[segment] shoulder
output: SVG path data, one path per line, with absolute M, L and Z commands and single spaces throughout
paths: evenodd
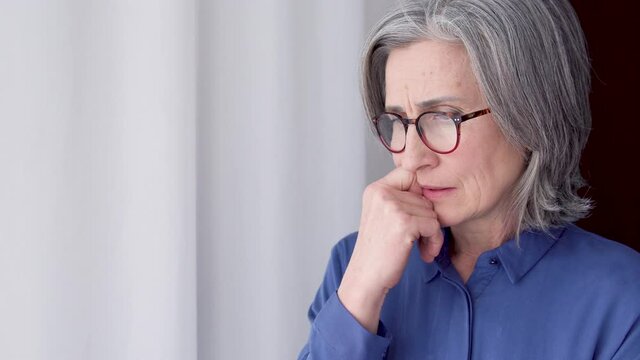
M 596 279 L 601 279 L 612 285 L 633 285 L 640 292 L 640 253 L 623 244 L 608 239 L 580 228 L 574 225 L 568 225 L 553 248 L 554 257 L 563 262 L 566 271 Z
M 636 270 L 640 270 L 640 253 L 625 245 L 603 237 L 594 233 L 585 230 L 572 224 L 567 226 L 564 232 L 560 237 L 557 244 L 562 250 L 571 251 L 575 260 L 588 261 L 599 263 L 614 261 L 619 265 L 632 268 Z
M 566 309 L 567 313 L 575 311 L 590 315 L 581 321 L 585 336 L 589 334 L 591 328 L 599 330 L 597 341 L 601 354 L 616 354 L 615 359 L 630 358 L 626 354 L 637 354 L 638 349 L 640 311 L 640 253 L 624 245 L 587 231 L 571 224 L 558 239 L 550 252 L 555 271 L 553 279 L 562 287 L 558 294 L 568 295 L 561 300 L 570 303 L 570 309 Z

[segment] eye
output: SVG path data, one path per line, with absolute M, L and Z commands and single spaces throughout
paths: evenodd
M 429 108 L 424 110 L 424 111 L 433 112 L 439 112 L 444 113 L 448 115 L 454 116 L 464 114 L 464 110 L 460 107 L 448 104 L 439 104 Z

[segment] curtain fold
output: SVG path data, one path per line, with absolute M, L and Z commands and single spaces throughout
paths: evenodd
M 357 229 L 361 194 L 366 181 L 365 139 L 368 135 L 358 91 L 358 59 L 363 39 L 363 0 L 310 2 L 271 0 L 248 3 L 235 1 L 9 0 L 0 2 L 0 287 L 0 358 L 25 360 L 146 359 L 293 359 L 309 334 L 305 313 L 321 278 L 332 245 L 341 237 Z
M 195 3 L 186 1 L 129 2 L 123 1 L 4 1 L 0 7 L 0 79 L 0 152 L 2 156 L 2 184 L 0 196 L 0 282 L 3 291 L 0 300 L 0 359 L 196 359 L 195 174 Z
M 331 246 L 342 236 L 356 229 L 365 174 L 364 140 L 366 128 L 358 91 L 358 59 L 363 37 L 362 2 L 304 2 L 275 0 L 247 3 L 228 0 L 202 3 L 199 13 L 200 33 L 198 131 L 199 146 L 198 179 L 198 317 L 198 348 L 201 359 L 252 358 L 293 359 L 305 341 L 309 329 L 305 314 L 322 275 Z

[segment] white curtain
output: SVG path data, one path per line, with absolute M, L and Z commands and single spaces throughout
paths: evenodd
M 127 1 L 66 1 L 4 0 L 0 9 L 0 145 L 2 180 L 0 199 L 0 359 L 195 359 L 197 352 L 196 246 L 195 60 L 195 4 L 182 1 L 158 1 L 146 3 Z
M 376 162 L 368 154 L 368 133 L 358 93 L 358 58 L 367 25 L 364 0 L 303 2 L 292 0 L 241 1 L 155 0 L 0 0 L 0 359 L 110 360 L 115 359 L 293 359 L 308 336 L 306 310 L 321 279 L 331 246 L 343 235 L 357 229 L 361 193 Z
M 367 134 L 358 94 L 358 58 L 364 30 L 361 2 L 335 0 L 314 2 L 277 0 L 246 2 L 229 0 L 203 3 L 199 11 L 200 37 L 198 116 L 198 258 L 198 348 L 201 359 L 294 359 L 308 335 L 307 308 L 318 285 L 332 244 L 357 226 L 361 193 L 365 182 L 364 138 Z

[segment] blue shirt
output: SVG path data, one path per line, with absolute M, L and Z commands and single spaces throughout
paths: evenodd
M 625 246 L 585 231 L 574 225 L 549 230 L 551 234 L 529 231 L 520 234 L 520 248 L 514 239 L 482 254 L 477 261 L 473 272 L 465 285 L 449 259 L 448 250 L 450 235 L 445 230 L 445 245 L 434 263 L 422 261 L 416 244 L 411 252 L 409 262 L 399 283 L 387 295 L 382 309 L 378 333 L 372 334 L 362 327 L 340 302 L 336 292 L 354 248 L 357 233 L 349 235 L 334 246 L 324 279 L 308 312 L 311 325 L 310 336 L 298 358 L 307 360 L 412 359 L 485 359 L 494 360 L 503 359 L 640 360 L 640 254 Z

